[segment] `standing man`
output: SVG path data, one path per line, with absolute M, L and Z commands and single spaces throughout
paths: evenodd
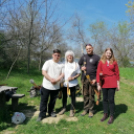
M 95 105 L 94 94 L 95 94 L 94 92 L 94 88 L 98 89 L 97 88 L 96 81 L 96 72 L 99 60 L 100 60 L 100 57 L 97 55 L 93 53 L 93 46 L 90 44 L 88 44 L 85 46 L 87 54 L 84 55 L 80 58 L 79 63 L 80 66 L 82 71 L 82 80 L 83 88 L 84 104 L 84 110 L 82 114 L 80 115 L 82 116 L 86 115 L 89 111 L 89 116 L 90 118 L 93 117 L 93 109 Z M 86 75 L 89 75 L 92 82 L 90 83 L 88 79 L 87 80 Z
M 43 81 L 43 86 L 41 90 L 41 96 L 40 109 L 40 113 L 38 118 L 37 121 L 41 121 L 42 119 L 46 117 L 46 112 L 48 111 L 48 112 L 49 116 L 54 117 L 56 117 L 56 115 L 53 111 L 55 104 L 56 100 L 60 87 L 60 81 L 64 75 L 63 73 L 63 69 L 64 65 L 59 62 L 61 53 L 62 52 L 58 49 L 54 49 L 56 50 L 53 50 L 52 59 L 49 60 L 45 62 L 42 68 L 42 75 L 44 76 Z M 48 104 L 48 99 L 50 95 L 50 100 L 48 105 L 47 102 Z M 47 104 L 48 106 L 48 110 L 47 109 Z

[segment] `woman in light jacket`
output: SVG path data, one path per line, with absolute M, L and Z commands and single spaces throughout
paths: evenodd
M 65 79 L 64 86 L 62 90 L 63 94 L 63 98 L 62 101 L 63 107 L 61 111 L 60 110 L 59 115 L 65 114 L 63 113 L 66 111 L 67 99 L 67 86 L 69 87 L 71 95 L 71 102 L 70 113 L 70 117 L 73 117 L 75 113 L 74 112 L 76 99 L 75 101 L 76 96 L 75 98 L 76 87 L 78 84 L 78 80 L 76 79 L 80 76 L 81 70 L 80 72 L 80 68 L 77 62 L 74 61 L 74 52 L 70 50 L 68 50 L 65 54 L 65 63 L 64 78 Z
M 101 90 L 102 88 L 103 96 L 103 105 L 104 115 L 102 119 L 101 118 L 101 122 L 102 122 L 108 118 L 108 105 L 110 109 L 110 117 L 108 121 L 108 125 L 109 124 L 113 123 L 114 119 L 115 102 L 114 101 L 115 90 L 117 89 L 117 92 L 120 88 L 119 83 L 119 71 L 117 62 L 115 58 L 114 57 L 113 50 L 111 48 L 107 48 L 101 58 L 97 69 L 97 77 L 96 75 L 97 80 L 97 84 L 98 90 Z

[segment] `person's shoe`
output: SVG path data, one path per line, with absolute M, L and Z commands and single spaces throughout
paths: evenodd
M 108 123 L 108 125 L 112 124 L 114 120 L 114 117 L 112 116 L 110 116 Z
M 39 122 L 46 117 L 38 117 L 36 121 Z
M 89 118 L 92 118 L 93 116 L 93 112 L 89 112 Z
M 61 115 L 65 113 L 66 109 L 64 108 L 57 114 Z
M 48 114 L 50 115 L 49 116 L 53 117 L 57 117 L 56 113 L 52 112 Z
M 87 113 L 88 112 L 84 110 L 82 114 L 81 112 L 81 116 L 85 116 Z
M 73 117 L 74 115 L 74 111 L 72 110 L 70 110 L 70 117 Z
M 106 113 L 105 112 L 101 120 L 100 121 L 102 122 L 108 118 L 108 114 Z

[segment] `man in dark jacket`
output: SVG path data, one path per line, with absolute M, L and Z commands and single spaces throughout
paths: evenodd
M 90 118 L 93 117 L 93 110 L 95 103 L 94 96 L 95 92 L 94 94 L 94 88 L 97 88 L 96 83 L 96 72 L 99 60 L 100 60 L 100 57 L 97 55 L 93 53 L 93 46 L 90 44 L 88 44 L 85 46 L 87 54 L 84 55 L 80 58 L 79 63 L 80 66 L 82 71 L 82 78 L 83 88 L 84 104 L 84 110 L 82 114 L 80 115 L 82 116 L 86 115 L 89 111 L 89 116 Z M 90 83 L 88 79 L 87 80 L 86 75 L 89 75 L 92 82 Z

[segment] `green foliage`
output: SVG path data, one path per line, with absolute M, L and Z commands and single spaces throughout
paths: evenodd
M 126 57 L 123 57 L 121 60 L 121 66 L 124 67 L 130 67 L 131 65 L 129 61 L 129 59 L 126 55 Z
M 123 38 L 127 38 L 128 37 L 129 39 L 130 35 L 130 32 L 131 28 L 129 27 L 128 22 L 119 22 L 118 25 L 119 35 Z

